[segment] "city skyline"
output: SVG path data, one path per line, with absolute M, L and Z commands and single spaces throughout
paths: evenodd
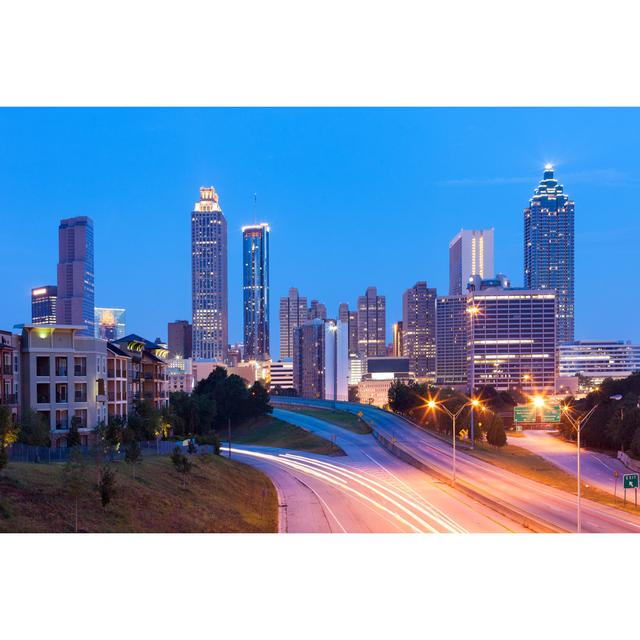
M 601 319 L 609 311 L 590 304 L 586 289 L 604 283 L 603 276 L 587 257 L 596 248 L 623 272 L 630 252 L 606 240 L 622 226 L 631 224 L 637 165 L 629 155 L 605 153 L 598 135 L 591 151 L 580 157 L 585 143 L 574 135 L 579 126 L 568 123 L 570 113 L 584 125 L 585 118 L 611 133 L 613 110 L 445 110 L 329 110 L 325 114 L 279 110 L 239 110 L 270 139 L 259 147 L 262 163 L 250 163 L 246 172 L 238 171 L 238 157 L 229 133 L 225 133 L 225 153 L 232 166 L 210 167 L 198 151 L 193 155 L 197 165 L 189 173 L 183 168 L 175 184 L 162 184 L 144 197 L 160 206 L 157 231 L 171 239 L 162 261 L 160 282 L 146 281 L 142 292 L 137 286 L 149 250 L 159 251 L 156 242 L 127 244 L 119 211 L 138 208 L 141 197 L 128 180 L 118 182 L 126 198 L 114 206 L 114 196 L 102 190 L 60 190 L 65 181 L 54 187 L 37 235 L 26 247 L 8 247 L 12 278 L 0 315 L 4 328 L 30 321 L 30 289 L 55 278 L 54 235 L 60 220 L 70 215 L 89 215 L 94 221 L 96 240 L 96 304 L 113 303 L 128 309 L 129 323 L 146 335 L 166 337 L 166 323 L 178 317 L 189 317 L 189 287 L 183 284 L 188 268 L 188 226 L 183 215 L 193 201 L 193 192 L 204 184 L 216 185 L 229 216 L 229 343 L 242 341 L 240 227 L 247 218 L 254 186 L 259 193 L 259 215 L 272 225 L 272 295 L 278 300 L 292 285 L 326 304 L 329 317 L 336 317 L 339 302 L 354 306 L 365 287 L 374 286 L 387 300 L 387 343 L 392 325 L 401 315 L 401 294 L 413 282 L 425 279 L 442 295 L 447 292 L 447 243 L 460 228 L 495 228 L 495 269 L 508 275 L 515 286 L 522 286 L 522 210 L 539 180 L 545 161 L 555 161 L 556 176 L 579 205 L 576 220 L 576 339 L 640 339 L 632 320 L 634 302 L 618 297 L 628 307 L 613 320 Z M 387 181 L 358 153 L 350 151 L 347 164 L 353 174 L 384 186 L 376 196 L 399 210 L 396 233 L 382 237 L 375 227 L 378 214 L 364 211 L 371 197 L 364 191 L 356 194 L 334 179 L 334 168 L 312 178 L 305 173 L 304 187 L 320 189 L 328 177 L 341 196 L 332 195 L 329 219 L 342 230 L 338 234 L 322 226 L 313 235 L 315 261 L 300 259 L 320 193 L 301 204 L 301 189 L 285 193 L 280 177 L 270 189 L 274 168 L 267 151 L 279 151 L 286 167 L 306 149 L 326 154 L 338 143 L 333 134 L 324 146 L 306 133 L 297 145 L 286 135 L 291 155 L 272 138 L 283 117 L 292 118 L 291 128 L 300 133 L 303 121 L 316 120 L 326 127 L 356 125 L 353 135 L 364 141 L 377 122 L 385 123 L 380 148 L 388 150 L 392 140 L 411 150 L 416 166 L 408 178 L 389 172 Z M 452 158 L 434 129 L 443 119 L 471 127 L 473 134 L 469 149 L 498 125 L 537 140 L 527 151 L 517 150 L 508 156 L 499 140 L 500 164 L 495 153 L 486 152 L 482 163 Z M 140 125 L 140 115 L 125 109 L 120 115 L 90 110 L 99 121 L 115 121 L 117 135 L 99 161 L 111 172 L 118 156 L 128 165 L 134 160 L 139 170 L 160 175 L 163 168 L 151 158 L 136 161 L 122 144 L 121 136 L 133 122 Z M 12 168 L 2 180 L 5 194 L 0 206 L 10 233 L 19 234 L 23 223 L 18 204 L 29 170 L 36 170 L 42 160 L 25 158 L 22 150 L 15 153 L 22 177 Z M 170 110 L 144 110 L 150 126 L 184 133 L 184 144 L 190 140 L 183 116 Z M 35 117 L 9 109 L 0 124 L 8 153 L 13 153 L 19 132 Z M 46 114 L 48 120 L 62 121 L 68 142 L 52 139 L 68 150 L 81 132 L 86 113 L 73 114 L 77 124 L 72 125 L 68 109 Z M 417 147 L 397 125 L 402 118 L 410 129 L 438 142 L 429 153 L 428 161 L 416 160 Z M 238 134 L 237 115 L 226 110 L 188 111 L 200 125 L 210 118 L 231 121 L 231 130 Z M 386 258 L 406 261 L 406 272 L 388 268 L 388 260 L 372 261 L 360 269 L 364 251 L 378 245 Z M 550 140 L 533 129 L 543 115 L 557 124 L 557 140 Z M 271 355 L 278 356 L 278 308 L 271 304 Z M 613 229 L 602 214 L 615 193 L 618 225 Z M 630 145 L 637 131 L 630 125 L 628 140 L 611 139 L 620 152 Z M 114 240 L 126 242 L 116 264 L 109 258 Z M 440 197 L 455 195 L 457 202 L 454 209 L 442 210 Z M 146 145 L 145 127 L 132 133 L 138 149 Z M 348 277 L 339 276 L 340 287 L 330 286 L 337 267 L 348 269 Z M 424 220 L 418 230 L 429 232 L 426 240 L 411 232 L 420 214 Z M 163 310 L 157 317 L 145 310 L 161 301 Z M 176 193 L 188 184 L 189 191 L 175 207 Z M 426 164 L 434 170 L 418 177 L 415 171 Z M 249 140 L 239 134 L 238 145 L 246 150 Z M 615 119 L 625 121 L 629 114 L 621 109 Z M 334 217 L 355 206 L 354 215 Z M 604 336 L 600 327 L 606 322 L 611 329 Z M 362 248 L 348 239 L 362 237 Z M 73 167 L 83 175 L 88 171 L 76 163 Z M 368 215 L 373 216 L 371 225 L 364 225 Z M 525 128 L 523 111 L 531 122 Z M 143 214 L 139 225 L 149 222 Z M 52 172 L 60 179 L 60 167 Z

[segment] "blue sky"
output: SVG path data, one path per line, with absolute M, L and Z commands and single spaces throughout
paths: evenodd
M 30 288 L 56 281 L 58 219 L 78 215 L 91 215 L 95 228 L 96 306 L 125 306 L 128 329 L 152 339 L 166 336 L 167 321 L 190 317 L 190 213 L 201 185 L 215 185 L 229 226 L 229 275 L 230 341 L 241 341 L 241 226 L 253 220 L 252 193 L 257 192 L 258 219 L 271 223 L 271 337 L 273 354 L 278 354 L 278 300 L 293 285 L 304 295 L 324 301 L 333 316 L 342 300 L 352 304 L 372 284 L 387 297 L 388 326 L 401 317 L 401 292 L 421 279 L 446 294 L 448 285 L 448 241 L 461 228 L 495 227 L 495 266 L 517 285 L 522 285 L 523 209 L 542 174 L 544 162 L 554 162 L 558 178 L 576 204 L 576 339 L 640 339 L 637 317 L 640 304 L 632 289 L 636 274 L 640 177 L 640 111 L 636 109 L 539 108 L 381 109 L 4 109 L 0 109 L 0 224 L 2 243 L 0 329 L 30 321 Z

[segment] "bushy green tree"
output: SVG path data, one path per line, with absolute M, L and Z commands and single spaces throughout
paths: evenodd
M 114 496 L 116 491 L 116 483 L 115 474 L 110 464 L 105 464 L 100 467 L 99 475 L 98 488 L 103 508 L 104 508 L 110 503 Z
M 137 440 L 133 438 L 126 444 L 125 449 L 125 462 L 132 466 L 132 476 L 135 480 L 136 474 L 136 465 L 142 464 L 142 454 L 140 446 Z
M 503 422 L 501 417 L 495 413 L 491 413 L 487 421 L 486 430 L 486 434 L 487 442 L 493 446 L 500 447 L 507 445 L 507 438 Z
M 640 459 L 640 428 L 637 428 L 633 437 L 630 444 L 629 451 L 632 456 L 637 459 Z
M 171 456 L 171 460 L 173 464 L 176 471 L 182 475 L 183 483 L 183 488 L 186 487 L 186 480 L 187 476 L 190 472 L 192 467 L 192 463 L 183 453 L 179 447 L 175 447 L 173 451 Z
M 136 439 L 141 441 L 152 440 L 159 436 L 163 431 L 163 425 L 162 414 L 151 400 L 145 399 L 134 403 L 133 410 L 128 418 L 128 425 L 135 435 Z
M 20 419 L 20 434 L 19 441 L 27 445 L 49 447 L 51 443 L 50 438 L 50 426 L 41 415 L 36 412 L 31 410 L 26 410 L 22 415 Z
M 71 425 L 68 433 L 66 437 L 66 441 L 67 447 L 76 447 L 81 445 L 81 439 L 78 427 L 79 423 L 79 419 L 74 416 L 71 420 Z
M 269 393 L 264 385 L 260 381 L 255 381 L 249 390 L 246 408 L 244 412 L 246 417 L 257 417 L 271 413 L 273 410 L 269 403 L 270 399 Z

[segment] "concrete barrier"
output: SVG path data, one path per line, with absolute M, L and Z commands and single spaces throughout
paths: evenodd
M 626 466 L 630 469 L 635 472 L 640 472 L 640 461 L 630 458 L 630 456 L 622 451 L 618 451 L 617 458 Z
M 567 531 L 536 516 L 533 516 L 514 507 L 493 496 L 488 496 L 473 487 L 465 481 L 458 479 L 455 484 L 455 489 L 463 493 L 533 532 L 542 533 L 567 533 Z M 451 478 L 436 467 L 428 464 L 400 445 L 396 442 L 392 442 L 387 438 L 374 429 L 373 434 L 381 446 L 400 459 L 417 468 L 428 473 L 444 483 L 452 486 Z

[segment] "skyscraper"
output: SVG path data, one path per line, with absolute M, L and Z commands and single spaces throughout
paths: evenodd
M 403 293 L 403 312 L 402 329 L 403 355 L 409 359 L 411 373 L 418 378 L 430 378 L 435 382 L 436 368 L 436 312 L 435 308 L 437 293 L 435 288 L 428 288 L 427 283 L 423 281 L 417 283 Z
M 466 388 L 468 372 L 467 355 L 467 295 L 457 295 L 455 296 L 439 296 L 436 301 L 436 380 L 438 384 Z
M 195 204 L 191 217 L 192 269 L 192 324 L 193 358 L 203 360 L 226 361 L 228 342 L 228 288 L 227 265 L 227 223 L 218 201 L 218 195 L 213 187 L 200 187 L 200 201 Z
M 467 280 L 472 276 L 477 275 L 483 279 L 494 276 L 494 228 L 482 230 L 468 230 L 462 229 L 451 241 L 449 247 L 449 295 L 460 295 L 466 293 Z
M 339 321 L 347 323 L 349 335 L 349 355 L 357 354 L 358 350 L 358 334 L 357 315 L 357 311 L 350 311 L 347 303 L 342 303 L 339 305 L 338 316 Z
M 56 323 L 67 325 L 83 325 L 87 328 L 80 333 L 94 337 L 94 294 L 95 290 L 94 273 L 94 232 L 92 219 L 84 216 L 61 220 L 59 227 L 59 260 L 57 268 L 57 286 L 58 296 L 56 304 Z
M 95 307 L 95 337 L 105 340 L 112 341 L 122 338 L 126 333 L 126 310 L 121 308 L 101 308 Z
M 559 344 L 573 341 L 574 335 L 574 204 L 564 192 L 563 188 L 554 177 L 553 165 L 547 164 L 544 171 L 543 178 L 536 189 L 528 207 L 524 211 L 524 280 L 526 289 L 551 289 L 557 292 L 557 338 Z
M 402 357 L 404 352 L 403 343 L 403 321 L 399 321 L 393 324 L 393 357 Z
M 376 287 L 369 287 L 366 291 L 365 295 L 358 298 L 357 327 L 358 325 L 358 355 L 365 359 L 371 356 L 383 356 L 387 354 L 386 341 L 386 301 L 384 296 L 378 296 Z
M 269 239 L 270 229 L 267 223 L 261 223 L 243 227 L 243 307 L 244 329 L 244 360 L 265 360 L 269 358 L 270 349 L 269 338 Z
M 53 285 L 47 285 L 32 289 L 32 324 L 56 324 L 57 287 Z
M 308 313 L 308 319 L 327 319 L 327 314 L 326 305 L 314 299 L 315 300 L 311 300 L 310 307 Z
M 178 320 L 168 323 L 168 346 L 171 358 L 178 356 L 185 359 L 191 358 L 193 349 L 192 326 L 187 320 Z
M 308 317 L 307 302 L 307 297 L 300 297 L 296 288 L 289 288 L 288 297 L 281 297 L 280 302 L 280 311 L 279 315 L 280 323 L 280 359 L 293 358 L 293 334 L 296 327 L 306 322 Z

